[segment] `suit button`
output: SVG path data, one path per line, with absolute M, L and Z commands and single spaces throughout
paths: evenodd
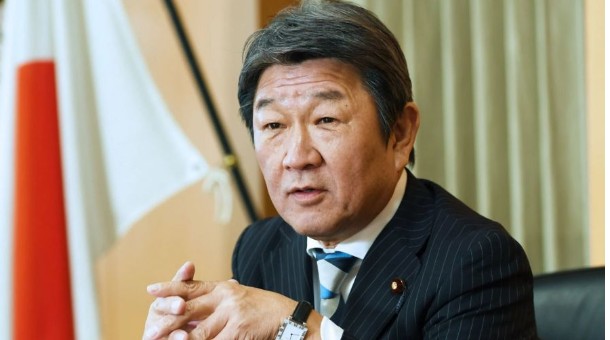
M 397 294 L 398 295 L 403 293 L 406 288 L 406 284 L 404 280 L 400 278 L 393 278 L 391 282 L 390 287 L 393 294 Z

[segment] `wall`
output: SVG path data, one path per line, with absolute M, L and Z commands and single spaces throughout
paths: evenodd
M 604 165 L 605 155 L 604 129 L 605 125 L 604 97 L 605 93 L 604 79 L 605 71 L 604 45 L 605 41 L 604 34 L 604 0 L 586 0 L 585 5 L 585 31 L 586 35 L 585 48 L 586 81 L 587 93 L 587 126 L 588 132 L 587 145 L 588 155 L 589 203 L 590 228 L 589 237 L 589 261 L 592 266 L 604 265 L 605 237 L 605 169 Z

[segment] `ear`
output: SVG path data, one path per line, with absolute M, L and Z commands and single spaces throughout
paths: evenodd
M 407 164 L 409 160 L 409 156 L 413 149 L 420 122 L 419 110 L 417 106 L 414 102 L 408 102 L 404 107 L 401 115 L 397 119 L 393 126 L 392 131 L 393 138 L 392 139 L 395 158 L 395 167 L 397 171 L 401 171 Z

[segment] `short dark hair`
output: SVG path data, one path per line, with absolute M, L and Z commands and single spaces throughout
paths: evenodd
M 412 101 L 412 86 L 405 57 L 396 38 L 384 24 L 371 12 L 353 4 L 336 0 L 322 0 L 312 1 L 304 0 L 300 5 L 287 8 L 282 11 L 264 28 L 251 35 L 244 48 L 244 59 L 238 85 L 238 98 L 240 106 L 240 115 L 253 137 L 253 103 L 259 79 L 264 70 L 273 65 L 288 65 L 297 64 L 310 59 L 331 58 L 354 66 L 359 72 L 364 86 L 374 99 L 382 134 L 387 141 L 390 135 L 392 127 L 408 102 Z M 413 151 L 409 157 L 410 164 L 414 159 Z

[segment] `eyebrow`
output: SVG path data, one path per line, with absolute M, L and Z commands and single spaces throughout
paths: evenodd
M 274 99 L 268 98 L 263 98 L 256 102 L 255 107 L 255 111 L 257 111 L 274 102 Z
M 339 91 L 335 90 L 324 90 L 313 93 L 313 97 L 315 98 L 332 101 L 336 101 L 344 98 L 344 94 Z M 272 98 L 262 98 L 256 102 L 255 106 L 255 110 L 259 110 L 273 103 L 276 100 Z
M 321 91 L 314 93 L 313 97 L 316 98 L 333 101 L 339 100 L 344 98 L 344 94 L 339 91 L 335 90 L 323 90 L 325 91 Z

